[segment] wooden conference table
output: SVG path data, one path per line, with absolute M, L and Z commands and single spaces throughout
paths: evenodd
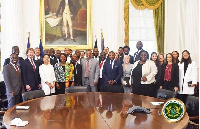
M 163 107 L 161 106 L 154 106 L 149 102 L 160 102 L 164 100 L 151 97 L 144 96 L 131 94 L 115 93 L 105 93 L 97 92 L 95 93 L 90 92 L 86 93 L 75 93 L 59 95 L 49 96 L 37 99 L 30 100 L 17 105 L 26 105 L 31 107 L 27 110 L 16 110 L 15 106 L 9 109 L 5 114 L 3 119 L 7 128 L 22 128 L 21 127 L 10 126 L 10 121 L 16 118 L 20 118 L 24 121 L 28 121 L 30 123 L 23 128 L 30 129 L 87 129 L 162 129 L 174 129 L 172 128 L 180 129 L 186 127 L 189 119 L 187 112 L 182 120 L 177 123 L 168 123 L 163 116 L 159 115 L 158 111 Z M 131 107 L 135 105 L 152 109 L 150 114 L 140 113 L 136 113 L 127 115 L 126 111 Z

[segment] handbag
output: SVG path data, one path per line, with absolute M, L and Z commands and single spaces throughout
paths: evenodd
M 130 77 L 122 77 L 121 80 L 122 85 L 126 87 L 130 87 L 130 82 L 129 84 Z

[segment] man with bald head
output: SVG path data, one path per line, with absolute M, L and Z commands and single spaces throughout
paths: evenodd
M 144 50 L 142 49 L 143 45 L 144 44 L 140 41 L 138 41 L 136 45 L 136 47 L 138 50 L 139 51 L 135 52 L 133 58 L 134 56 L 134 62 L 138 61 L 140 59 L 139 55 L 140 51 Z

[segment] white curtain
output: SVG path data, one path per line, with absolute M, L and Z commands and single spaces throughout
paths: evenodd
M 197 62 L 198 65 L 199 63 L 199 27 L 199 10 L 198 6 L 199 4 L 199 0 L 181 0 L 180 3 L 181 7 L 180 21 L 180 27 L 179 25 L 180 31 L 179 30 L 180 36 L 180 47 L 181 52 L 186 49 L 191 53 L 191 58 Z
M 183 50 L 188 49 L 191 54 L 191 58 L 196 61 L 198 66 L 199 66 L 199 0 L 166 0 L 166 11 L 166 16 L 165 37 L 165 53 L 168 53 L 173 51 L 176 50 L 179 52 L 179 59 L 181 59 L 181 54 Z
M 21 0 L 5 0 L 1 1 L 1 28 L 2 26 L 1 49 L 2 54 L 1 61 L 1 67 L 4 63 L 4 60 L 9 57 L 12 52 L 12 46 L 19 46 L 20 50 L 23 46 L 23 21 L 22 8 L 23 4 Z M 20 52 L 20 56 L 22 55 Z
M 92 3 L 92 12 L 93 30 L 93 37 L 95 42 L 95 34 L 97 38 L 98 48 L 100 51 L 101 49 L 101 29 L 103 30 L 104 38 L 104 43 L 105 47 L 109 47 L 111 49 L 109 50 L 117 51 L 119 46 L 124 46 L 124 17 L 123 19 L 124 13 L 124 0 L 93 0 Z
M 150 55 L 153 52 L 157 52 L 157 47 L 155 34 L 154 23 L 153 15 L 153 11 L 148 9 L 142 10 L 138 10 L 134 8 L 131 2 L 129 2 L 129 38 L 130 54 L 132 54 L 132 55 L 137 51 L 136 44 L 138 41 L 142 41 L 143 45 L 143 49 L 147 51 Z

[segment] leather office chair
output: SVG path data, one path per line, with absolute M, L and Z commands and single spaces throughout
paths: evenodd
M 172 91 L 164 89 L 158 89 L 157 94 L 157 96 L 155 97 L 166 100 L 170 98 L 175 98 L 176 95 L 174 91 Z
M 6 128 L 3 123 L 3 117 L 7 109 L 8 101 L 6 93 L 6 86 L 3 80 L 2 82 L 1 80 L 0 85 L 0 129 L 2 129 Z
M 107 92 L 120 93 L 124 93 L 124 89 L 123 86 L 100 86 L 100 92 Z
M 187 114 L 188 112 L 189 118 L 189 123 L 188 127 L 191 128 L 198 128 L 199 126 L 198 121 L 199 123 L 199 98 L 194 96 L 188 96 L 185 103 Z
M 90 87 L 88 86 L 74 86 L 66 88 L 66 93 L 70 93 L 79 92 L 90 92 Z
M 1 107 L 0 113 L 3 114 L 1 113 L 5 114 L 3 113 L 7 110 L 8 98 L 7 100 L 6 90 L 6 86 L 3 80 L 2 82 L 1 80 L 0 85 L 0 109 Z
M 42 90 L 35 90 L 33 91 L 25 92 L 22 94 L 23 102 L 29 100 L 37 98 L 44 97 L 45 95 L 44 91 Z

